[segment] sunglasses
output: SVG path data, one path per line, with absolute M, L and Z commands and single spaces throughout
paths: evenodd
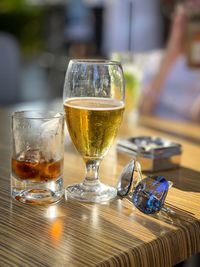
M 128 196 L 130 200 L 134 205 L 138 209 L 142 212 L 146 214 L 153 214 L 163 210 L 163 211 L 172 212 L 171 209 L 164 207 L 165 200 L 169 189 L 172 185 L 172 182 L 168 181 L 162 176 L 151 175 L 146 177 L 142 179 L 141 167 L 138 161 L 132 160 L 125 166 L 119 180 L 117 190 L 117 195 L 123 198 Z M 134 175 L 136 171 L 138 175 Z

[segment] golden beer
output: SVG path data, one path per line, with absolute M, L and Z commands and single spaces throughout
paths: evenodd
M 74 144 L 76 148 L 81 154 L 85 160 L 90 159 L 90 160 L 99 159 L 103 157 L 108 150 L 112 144 L 117 134 L 118 129 L 122 120 L 122 117 L 124 109 L 124 104 L 121 102 L 113 99 L 105 98 L 73 98 L 65 101 L 64 106 L 67 124 L 69 133 Z

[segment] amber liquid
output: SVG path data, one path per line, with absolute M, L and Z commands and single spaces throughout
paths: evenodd
M 55 180 L 62 175 L 62 169 L 63 161 L 61 160 L 56 161 L 52 159 L 53 160 L 47 160 L 49 161 L 42 160 L 38 162 L 33 162 L 25 160 L 12 159 L 12 172 L 14 177 L 21 180 L 26 180 L 32 182 L 49 182 Z
M 105 98 L 74 98 L 65 101 L 64 106 L 66 117 L 66 121 L 68 128 L 69 133 L 74 144 L 77 150 L 78 150 L 85 160 L 90 159 L 99 159 L 103 157 L 108 150 L 112 144 L 117 134 L 118 129 L 121 123 L 124 109 L 124 104 L 121 102 L 116 100 Z

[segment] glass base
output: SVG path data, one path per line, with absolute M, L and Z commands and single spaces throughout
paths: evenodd
M 21 181 L 12 176 L 11 179 L 11 196 L 16 200 L 23 203 L 37 205 L 47 205 L 51 204 L 56 203 L 61 200 L 62 197 L 64 192 L 63 191 L 63 181 L 62 177 L 58 178 L 56 181 L 52 181 L 47 183 L 35 183 L 27 181 Z
M 97 203 L 106 202 L 116 197 L 117 195 L 117 191 L 115 188 L 108 185 L 103 184 L 99 182 L 97 184 L 93 185 L 86 185 L 82 183 L 78 184 L 73 184 L 68 186 L 65 190 L 65 195 L 66 199 L 71 199 L 86 202 L 92 202 Z

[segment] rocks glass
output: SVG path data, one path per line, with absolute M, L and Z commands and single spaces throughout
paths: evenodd
M 47 111 L 19 111 L 12 114 L 12 139 L 11 180 L 11 194 L 14 199 L 24 203 L 35 204 L 41 204 L 39 205 L 55 203 L 60 200 L 63 194 L 63 168 L 64 146 L 63 138 L 64 124 L 64 118 L 62 113 Z

